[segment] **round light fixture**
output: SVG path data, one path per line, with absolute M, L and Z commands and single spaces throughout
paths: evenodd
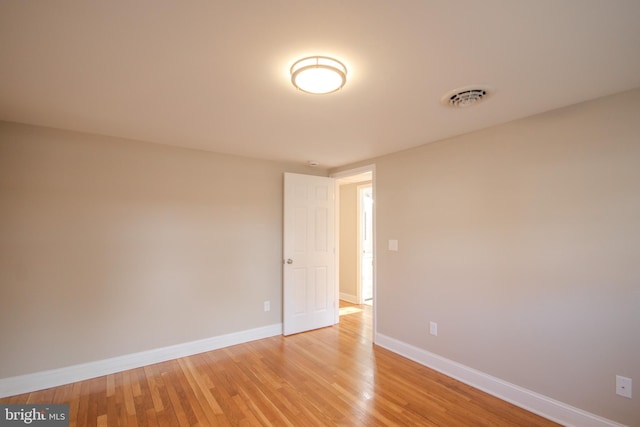
M 295 87 L 304 92 L 314 94 L 325 94 L 334 92 L 340 89 L 345 85 L 347 70 L 344 64 L 339 61 L 332 58 L 322 56 L 304 57 L 293 64 L 290 70 L 292 83 Z

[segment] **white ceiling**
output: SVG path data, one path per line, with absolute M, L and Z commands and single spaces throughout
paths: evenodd
M 268 159 L 302 162 L 317 160 L 321 167 L 332 167 L 404 149 L 530 115 L 640 86 L 640 0 L 320 0 L 135 1 L 1 0 L 0 5 L 0 119 Z M 348 82 L 342 91 L 329 95 L 310 95 L 294 90 L 287 70 L 296 59 L 312 54 L 331 55 L 348 66 Z M 450 89 L 473 84 L 487 84 L 496 90 L 491 98 L 472 108 L 453 110 L 440 105 L 440 97 Z

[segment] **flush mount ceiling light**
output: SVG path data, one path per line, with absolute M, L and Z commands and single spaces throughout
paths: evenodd
M 313 56 L 301 59 L 294 63 L 290 70 L 292 83 L 295 87 L 304 92 L 314 94 L 326 94 L 334 92 L 340 89 L 345 85 L 347 70 L 344 64 L 335 59 L 323 56 Z

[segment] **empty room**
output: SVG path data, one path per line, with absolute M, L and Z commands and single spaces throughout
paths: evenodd
M 141 426 L 285 425 L 290 426 L 517 426 L 640 427 L 637 383 L 640 377 L 640 3 L 636 0 L 443 1 L 419 0 L 134 1 L 130 2 L 2 0 L 0 14 L 0 425 Z

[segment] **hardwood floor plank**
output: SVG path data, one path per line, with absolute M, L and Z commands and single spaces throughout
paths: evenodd
M 187 412 L 188 407 L 183 406 L 178 390 L 180 386 L 172 372 L 163 372 L 162 375 L 171 404 L 173 411 L 177 419 L 179 426 L 190 426 L 189 418 L 193 419 Z
M 201 409 L 208 425 L 212 425 L 216 423 L 218 416 L 223 414 L 222 410 L 215 399 L 210 392 L 199 378 L 202 378 L 200 374 L 194 366 L 191 358 L 185 358 L 178 361 L 185 374 L 189 387 L 194 391 L 195 402 L 202 402 Z
M 71 426 L 250 426 L 455 426 L 552 426 L 556 424 L 372 344 L 371 307 L 342 303 L 340 325 L 286 337 L 273 337 L 46 390 L 0 399 L 0 403 L 69 403 Z
M 81 394 L 82 382 L 77 382 L 72 384 L 71 396 L 68 402 L 70 406 L 69 410 L 70 426 L 72 427 L 77 426 L 78 409 L 79 405 L 79 399 Z M 61 402 L 54 402 L 57 403 L 66 403 L 66 400 Z M 39 403 L 46 403 L 48 402 L 42 401 Z
M 97 426 L 100 427 L 107 427 L 109 426 L 108 422 L 108 418 L 106 414 L 104 414 L 97 417 Z

